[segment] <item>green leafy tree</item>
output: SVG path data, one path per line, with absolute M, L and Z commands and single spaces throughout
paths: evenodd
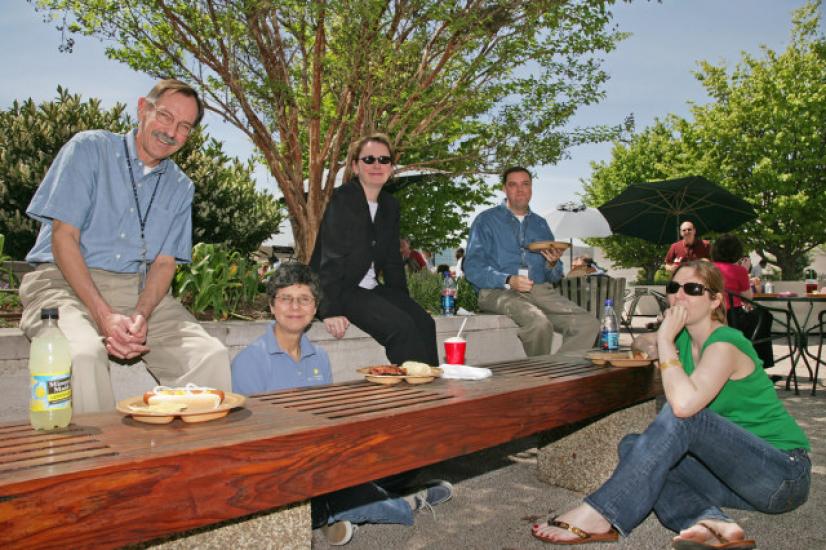
M 616 129 L 606 127 L 561 131 L 579 106 L 598 101 L 606 74 L 600 69 L 599 54 L 612 50 L 622 35 L 610 26 L 609 0 L 470 0 L 466 2 L 361 0 L 298 2 L 290 0 L 134 0 L 126 3 L 116 0 L 37 0 L 37 7 L 64 24 L 62 29 L 111 40 L 107 55 L 140 71 L 159 77 L 175 76 L 198 85 L 210 109 L 241 130 L 255 145 L 282 192 L 290 217 L 299 258 L 306 259 L 313 247 L 323 211 L 333 191 L 334 176 L 343 165 L 348 142 L 377 128 L 391 135 L 407 167 L 436 167 L 455 176 L 497 172 L 501 163 L 554 164 L 572 144 L 604 138 Z M 461 186 L 446 198 L 461 211 L 468 211 Z M 482 178 L 470 184 L 482 190 Z
M 254 169 L 251 162 L 243 163 L 224 154 L 221 143 L 207 137 L 203 130 L 192 134 L 183 148 L 175 155 L 175 159 L 184 172 L 196 183 L 196 192 L 193 202 L 193 243 L 211 243 L 222 244 L 246 256 L 258 249 L 261 243 L 277 232 L 284 218 L 284 211 L 270 194 L 256 189 L 252 174 Z
M 39 225 L 24 214 L 36 189 L 61 147 L 77 132 L 92 129 L 103 129 L 121 133 L 135 126 L 125 110 L 125 105 L 119 104 L 108 110 L 102 109 L 99 99 L 84 100 L 58 86 L 56 99 L 38 104 L 31 100 L 15 101 L 8 110 L 0 111 L 0 232 L 6 235 L 7 252 L 12 258 L 23 259 L 34 243 Z M 199 129 L 191 135 L 185 147 L 176 155 L 175 160 L 196 184 L 193 208 L 194 242 L 224 242 L 246 254 L 256 249 L 260 243 L 277 230 L 283 215 L 270 195 L 255 190 L 250 167 L 224 155 L 220 143 L 208 139 L 203 130 Z
M 630 184 L 648 181 L 656 181 L 694 174 L 694 160 L 688 155 L 674 126 L 681 121 L 675 117 L 670 117 L 665 121 L 656 120 L 655 124 L 632 137 L 628 143 L 615 142 L 609 162 L 592 163 L 593 171 L 589 181 L 584 182 L 585 203 L 591 206 L 598 206 L 617 196 Z M 616 235 L 599 239 L 588 239 L 589 244 L 599 246 L 618 268 L 641 268 L 640 281 L 653 282 L 657 272 L 663 264 L 668 245 L 656 245 L 638 238 Z
M 794 13 L 790 45 L 781 53 L 765 48 L 760 59 L 744 53 L 741 61 L 730 74 L 725 67 L 703 62 L 697 75 L 714 101 L 693 109 L 694 123 L 685 125 L 683 139 L 697 157 L 702 173 L 752 203 L 758 213 L 758 219 L 742 228 L 746 245 L 780 268 L 785 279 L 799 279 L 813 249 L 823 242 L 826 223 L 826 55 L 826 38 L 819 32 L 821 1 L 807 3 Z
M 402 236 L 409 237 L 414 248 L 426 250 L 440 250 L 444 248 L 459 246 L 466 236 L 468 229 L 465 219 L 466 213 L 487 200 L 489 193 L 473 178 L 458 177 L 453 178 L 445 174 L 412 176 L 398 180 L 389 186 L 392 193 L 399 200 L 401 208 L 400 231 Z M 454 199 L 457 194 L 462 198 L 459 200 Z
M 692 108 L 694 121 L 671 116 L 634 137 L 628 145 L 616 142 L 610 162 L 595 165 L 592 177 L 585 185 L 587 204 L 599 205 L 614 197 L 630 183 L 692 175 L 703 175 L 754 205 L 758 217 L 737 230 L 747 248 L 753 250 L 781 269 L 785 279 L 799 279 L 813 249 L 824 242 L 823 228 L 826 223 L 826 85 L 826 38 L 819 32 L 821 1 L 808 3 L 794 13 L 791 43 L 784 52 L 779 53 L 764 47 L 762 57 L 758 58 L 744 53 L 741 63 L 730 73 L 723 67 L 704 62 L 696 75 L 714 101 Z M 609 257 L 623 267 L 643 266 L 646 279 L 650 279 L 662 260 L 664 250 L 644 242 L 623 237 L 601 240 Z

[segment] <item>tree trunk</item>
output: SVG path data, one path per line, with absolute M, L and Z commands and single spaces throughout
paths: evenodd
M 766 249 L 776 257 L 775 265 L 781 270 L 781 280 L 802 280 L 804 268 L 808 265 L 808 259 L 807 255 L 794 252 L 791 253 L 783 249 Z

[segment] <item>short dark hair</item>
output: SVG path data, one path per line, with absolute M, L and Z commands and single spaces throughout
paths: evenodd
M 180 93 L 185 96 L 194 98 L 197 105 L 197 115 L 193 125 L 198 126 L 203 118 L 204 114 L 204 105 L 196 90 L 188 84 L 182 81 L 175 79 L 165 79 L 157 82 L 147 95 L 146 98 L 154 102 L 161 98 L 165 93 Z
M 267 283 L 266 289 L 270 304 L 272 303 L 280 289 L 295 285 L 308 285 L 317 305 L 322 300 L 322 292 L 319 277 L 306 265 L 296 261 L 284 263 L 274 272 Z
M 521 166 L 511 166 L 506 169 L 502 174 L 501 178 L 501 182 L 503 186 L 506 184 L 507 178 L 510 174 L 518 172 L 523 172 L 527 174 L 533 180 L 533 176 L 530 171 L 526 168 Z
M 712 243 L 710 254 L 713 261 L 725 263 L 737 263 L 743 256 L 743 246 L 738 237 L 732 234 L 722 234 Z

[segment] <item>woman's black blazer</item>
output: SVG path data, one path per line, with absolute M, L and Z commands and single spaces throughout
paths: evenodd
M 407 293 L 407 284 L 399 246 L 399 204 L 391 194 L 385 191 L 380 192 L 375 220 L 371 220 L 367 200 L 360 182 L 356 177 L 334 191 L 325 211 L 311 261 L 311 266 L 321 279 L 323 297 L 317 315 L 322 319 L 343 314 L 342 297 L 348 292 L 356 289 L 373 261 L 377 277 L 382 277 L 384 286 L 399 289 Z

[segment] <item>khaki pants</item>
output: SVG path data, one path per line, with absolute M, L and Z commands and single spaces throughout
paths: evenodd
M 588 350 L 593 347 L 601 325 L 594 315 L 576 305 L 558 293 L 556 289 L 549 283 L 534 285 L 530 292 L 523 293 L 514 290 L 496 289 L 482 289 L 479 294 L 478 303 L 481 310 L 487 312 L 508 315 L 519 327 L 518 335 L 527 356 L 550 354 L 554 330 L 563 334 L 563 343 L 557 352 Z
M 40 312 L 42 308 L 59 307 L 59 326 L 69 341 L 72 358 L 73 409 L 75 413 L 87 413 L 114 409 L 115 403 L 109 372 L 109 358 L 96 325 L 85 307 L 54 264 L 42 264 L 35 270 L 25 275 L 20 286 L 20 294 L 24 307 L 21 328 L 30 340 L 41 327 Z M 228 351 L 221 342 L 207 333 L 187 310 L 168 293 L 158 305 L 148 320 L 147 345 L 151 350 L 141 357 L 151 374 L 161 385 L 180 386 L 190 382 L 231 392 L 231 381 Z M 115 311 L 127 315 L 132 314 L 138 298 L 138 276 L 92 269 L 90 273 L 95 284 L 103 297 Z

